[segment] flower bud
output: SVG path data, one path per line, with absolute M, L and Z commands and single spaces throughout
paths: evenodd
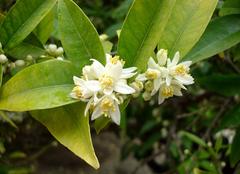
M 12 62 L 7 65 L 10 69 L 14 69 L 16 66 L 16 64 Z
M 0 57 L 0 62 L 1 64 L 5 64 L 8 60 L 6 56 L 3 54 L 1 54 Z
M 185 155 L 189 155 L 190 153 L 189 149 L 185 149 L 184 152 Z
M 212 147 L 212 143 L 210 142 L 207 143 L 208 147 Z
M 101 41 L 106 41 L 108 39 L 108 35 L 104 34 L 101 34 L 99 37 Z
M 54 44 L 49 44 L 48 47 L 49 51 L 54 52 L 56 52 L 57 48 L 58 47 Z
M 0 41 L 0 49 L 2 49 L 2 45 Z
M 56 54 L 59 56 L 63 55 L 64 51 L 62 47 L 60 47 L 56 50 Z
M 17 60 L 16 62 L 15 60 L 15 65 L 19 67 L 25 66 L 25 61 L 23 60 Z
M 143 94 L 143 97 L 145 101 L 149 101 L 151 98 L 151 94 L 149 92 L 145 91 Z
M 145 90 L 149 92 L 151 92 L 153 89 L 153 82 L 151 81 L 147 81 L 145 84 Z
M 226 164 L 223 160 L 221 163 L 221 167 L 224 167 L 222 168 L 226 167 Z
M 33 61 L 33 57 L 31 55 L 27 55 L 26 60 L 30 62 L 31 61 Z
M 63 61 L 64 60 L 63 57 L 57 57 L 57 60 Z

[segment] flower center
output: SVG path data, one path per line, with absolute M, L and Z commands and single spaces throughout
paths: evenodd
M 100 84 L 103 89 L 110 88 L 113 86 L 114 81 L 113 81 L 112 77 L 105 75 L 104 75 L 100 77 L 99 80 Z
M 76 97 L 81 98 L 83 97 L 83 92 L 80 86 L 75 86 L 73 89 L 74 94 L 75 92 Z
M 164 86 L 161 90 L 161 95 L 166 98 L 173 97 L 174 93 L 174 90 L 172 86 Z
M 182 76 L 187 74 L 188 72 L 188 71 L 184 65 L 178 65 L 175 70 L 175 72 L 177 75 L 181 75 Z
M 113 101 L 108 98 L 104 98 L 101 102 L 101 105 L 100 106 L 102 111 L 103 111 L 105 116 L 109 115 L 107 113 L 110 111 L 115 111 L 115 109 Z
M 115 56 L 111 58 L 110 57 L 110 62 L 115 65 L 120 61 L 123 66 L 125 63 L 126 62 L 121 59 L 121 61 L 119 56 Z
M 159 72 L 156 70 L 147 70 L 147 72 L 145 74 L 146 78 L 149 79 L 154 80 L 152 79 L 157 79 L 158 77 Z

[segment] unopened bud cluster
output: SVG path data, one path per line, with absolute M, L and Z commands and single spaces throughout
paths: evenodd
M 63 53 L 64 55 L 64 49 L 61 47 L 57 47 L 57 45 L 53 44 L 48 44 L 50 45 L 46 45 L 45 47 L 47 55 L 43 55 L 46 56 L 55 58 L 59 60 L 63 60 L 64 58 Z

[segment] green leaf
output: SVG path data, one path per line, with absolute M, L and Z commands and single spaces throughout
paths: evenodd
M 193 62 L 197 62 L 205 59 L 210 57 L 231 47 L 240 42 L 240 15 L 229 15 L 231 16 L 227 16 L 221 17 L 216 19 L 210 23 L 202 37 L 192 50 L 187 55 L 184 59 L 185 60 L 192 60 Z
M 97 59 L 104 63 L 105 59 L 105 54 L 97 32 L 92 24 L 87 17 L 79 7 L 71 0 L 59 0 L 58 5 L 58 12 L 59 26 L 61 41 L 63 45 L 65 51 L 68 57 L 76 66 L 81 67 L 86 64 L 89 63 L 89 59 Z
M 124 23 L 120 36 L 119 41 L 118 52 L 121 57 L 126 60 L 126 65 L 129 66 L 136 65 L 140 70 L 144 70 L 146 67 L 146 62 L 152 54 L 158 43 L 168 19 L 169 18 L 176 0 L 135 0 Z
M 235 136 L 231 147 L 230 160 L 232 166 L 235 166 L 240 160 L 240 147 L 239 149 L 240 145 L 240 130 L 239 128 Z
M 53 136 L 61 143 L 74 153 L 96 169 L 99 168 L 99 163 L 95 154 L 91 139 L 89 123 L 89 117 L 85 117 L 84 114 L 85 105 L 81 103 L 77 103 L 69 105 L 63 107 L 46 110 L 32 111 L 31 113 L 33 117 L 46 126 Z
M 181 57 L 185 56 L 190 50 L 197 42 L 203 33 L 207 26 L 209 22 L 217 4 L 218 0 L 177 0 L 173 10 L 173 12 L 166 26 L 161 38 L 159 42 L 159 48 L 163 48 L 169 50 L 169 56 L 171 57 L 178 51 L 180 51 Z
M 240 14 L 240 1 L 238 0 L 226 0 L 224 3 L 224 4 L 219 13 L 220 15 L 221 16 L 235 14 Z
M 240 93 L 240 76 L 238 75 L 232 74 L 228 75 L 214 74 L 215 75 L 210 75 L 206 77 L 202 77 L 197 79 L 197 82 L 202 86 L 208 90 L 214 92 L 221 94 L 225 96 L 232 96 L 239 95 Z
M 72 79 L 74 75 L 79 75 L 72 64 L 66 61 L 52 60 L 53 61 L 48 61 L 28 67 L 21 71 L 7 82 L 2 88 L 0 96 L 0 109 L 4 110 L 15 111 L 23 111 L 52 108 L 76 102 L 75 100 L 71 99 L 69 95 L 73 87 L 74 87 Z
M 224 115 L 220 125 L 220 129 L 229 128 L 234 128 L 240 126 L 240 105 L 238 104 L 232 108 L 225 114 Z
M 188 138 L 192 141 L 196 143 L 201 146 L 206 147 L 207 146 L 204 140 L 203 140 L 199 137 L 189 132 L 183 131 L 182 130 L 179 134 L 181 135 L 179 136 L 184 136 Z
M 48 40 L 52 33 L 54 29 L 54 21 L 56 12 L 56 8 L 52 8 L 49 13 L 45 16 L 41 22 L 39 23 L 34 32 L 37 36 L 43 45 L 44 44 L 45 44 L 47 40 Z
M 39 23 L 48 13 L 53 7 L 55 5 L 56 1 L 57 0 L 18 0 L 8 13 L 6 17 L 1 26 L 0 31 L 1 35 L 0 36 L 0 40 L 6 49 L 12 48 L 17 45 L 29 35 Z

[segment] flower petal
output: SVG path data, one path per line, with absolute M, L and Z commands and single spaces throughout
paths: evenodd
M 97 106 L 94 110 L 91 117 L 91 120 L 94 120 L 98 118 L 102 115 L 102 113 L 101 109 L 99 105 L 97 105 Z
M 163 103 L 165 100 L 165 98 L 161 96 L 161 92 L 159 91 L 158 99 L 158 103 L 159 105 Z
M 86 117 L 88 113 L 88 112 L 93 101 L 93 98 L 91 98 L 88 102 L 85 109 L 84 114 Z
M 156 64 L 155 60 L 151 57 L 150 56 L 148 63 L 148 68 L 154 69 L 158 69 L 159 68 L 158 64 Z
M 84 80 L 78 77 L 74 76 L 73 75 L 73 80 L 75 85 L 82 86 L 84 86 L 84 82 L 86 82 Z
M 172 61 L 172 65 L 174 65 L 174 66 L 178 64 L 180 57 L 180 53 L 178 52 L 176 52 L 174 56 Z
M 86 81 L 85 84 L 88 89 L 94 92 L 97 92 L 101 90 L 101 87 L 99 81 L 95 80 L 88 80 L 90 81 Z
M 121 125 L 120 124 L 121 117 L 119 107 L 117 103 L 116 102 L 114 103 L 115 111 L 110 113 L 111 118 L 115 124 L 116 123 L 117 125 Z
M 176 76 L 174 77 L 184 85 L 190 85 L 194 83 L 194 78 L 190 75 L 186 75 L 182 76 Z
M 157 54 L 158 63 L 160 66 L 164 66 L 166 64 L 167 60 L 168 56 L 167 58 L 168 55 L 167 50 L 162 49 L 158 51 Z
M 128 68 L 124 68 L 122 71 L 122 73 L 131 73 L 137 70 L 137 68 L 135 67 L 132 67 Z
M 105 72 L 105 67 L 98 61 L 94 59 L 90 59 L 93 61 L 92 68 L 93 66 L 93 70 L 98 78 Z
M 126 84 L 121 82 L 119 82 L 115 85 L 114 90 L 115 91 L 121 94 L 131 94 L 135 93 L 135 89 L 134 89 Z

